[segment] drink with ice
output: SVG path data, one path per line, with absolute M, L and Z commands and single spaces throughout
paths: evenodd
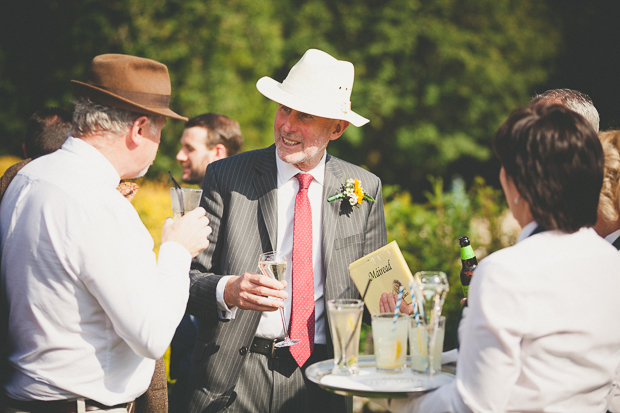
M 408 316 L 404 314 L 399 314 L 394 324 L 394 314 L 390 313 L 382 313 L 372 315 L 372 328 L 374 352 L 377 371 L 388 373 L 398 373 L 403 371 L 406 367 L 408 320 Z
M 184 211 L 186 213 L 193 210 L 199 206 L 201 198 L 202 193 L 202 189 L 185 188 L 181 188 L 181 197 L 183 201 Z M 180 201 L 177 190 L 174 188 L 170 188 L 170 192 L 173 215 L 173 219 L 178 219 L 183 215 L 181 206 Z
M 330 319 L 330 325 L 334 348 L 334 367 L 331 374 L 340 375 L 358 374 L 359 370 L 357 363 L 359 352 L 361 321 L 364 306 L 363 301 L 354 299 L 337 299 L 328 301 L 328 308 Z
M 428 347 L 432 337 L 432 327 L 428 328 L 424 325 L 416 322 L 415 318 L 411 318 L 410 322 L 409 337 L 410 349 L 411 367 L 413 371 L 421 373 L 429 373 Z M 441 360 L 445 331 L 445 317 L 440 317 L 434 344 L 431 349 L 433 362 L 431 367 L 434 373 L 441 370 Z

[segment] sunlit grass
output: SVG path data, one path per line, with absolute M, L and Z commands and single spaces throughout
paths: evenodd
M 22 160 L 23 159 L 15 156 L 3 156 L 1 157 L 0 158 L 0 176 L 4 174 L 4 173 L 9 167 L 18 162 Z

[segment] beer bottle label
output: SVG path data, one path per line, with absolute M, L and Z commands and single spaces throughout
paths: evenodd
M 464 247 L 461 248 L 461 259 L 463 260 L 467 260 L 476 256 L 471 245 L 468 246 Z
M 464 293 L 464 297 L 468 297 L 468 290 L 469 286 L 467 285 L 462 285 L 463 293 Z

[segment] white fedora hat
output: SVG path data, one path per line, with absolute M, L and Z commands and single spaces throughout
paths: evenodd
M 369 122 L 369 120 L 352 111 L 350 97 L 354 79 L 354 67 L 352 63 L 338 60 L 325 52 L 315 49 L 309 49 L 292 68 L 284 81 L 280 83 L 269 77 L 262 77 L 256 84 L 258 91 L 271 100 L 295 110 L 317 116 L 348 121 L 355 126 L 359 127 Z

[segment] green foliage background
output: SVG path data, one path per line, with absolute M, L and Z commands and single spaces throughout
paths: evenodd
M 319 48 L 355 64 L 356 80 L 352 95 L 353 109 L 372 120 L 369 125 L 359 129 L 352 127 L 329 147 L 333 154 L 366 167 L 380 176 L 386 184 L 396 184 L 421 199 L 421 188 L 429 188 L 426 175 L 442 176 L 461 159 L 483 161 L 491 158 L 490 137 L 512 108 L 526 105 L 536 86 L 545 81 L 562 39 L 546 2 L 535 0 L 304 0 L 23 0 L 2 2 L 0 6 L 0 120 L 1 154 L 20 155 L 21 137 L 27 118 L 42 105 L 57 105 L 70 108 L 70 79 L 84 80 L 86 67 L 95 55 L 105 53 L 127 53 L 156 59 L 169 67 L 173 86 L 172 109 L 190 117 L 209 111 L 227 114 L 240 122 L 246 142 L 245 151 L 270 144 L 275 105 L 257 92 L 255 82 L 264 75 L 281 81 L 307 48 Z M 174 159 L 183 122 L 171 121 L 164 130 L 162 146 L 150 177 L 169 170 L 180 172 Z

